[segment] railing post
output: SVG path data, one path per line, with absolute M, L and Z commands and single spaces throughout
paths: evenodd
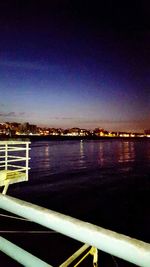
M 5 146 L 5 170 L 9 169 L 8 168 L 8 145 L 6 141 Z
M 2 192 L 2 193 L 4 196 L 7 192 L 9 185 L 9 180 L 5 182 L 3 191 Z
M 90 253 L 93 257 L 93 267 L 98 267 L 98 252 L 97 248 L 93 247 L 92 246 Z
M 28 180 L 28 174 L 29 160 L 29 144 L 27 141 L 26 146 L 26 180 Z

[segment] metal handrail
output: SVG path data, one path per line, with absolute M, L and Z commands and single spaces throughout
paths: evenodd
M 4 238 L 0 236 L 0 250 L 15 260 L 20 263 L 24 266 L 29 267 L 52 267 L 52 266 L 48 264 L 36 257 L 30 253 L 28 252 L 16 245 Z
M 118 257 L 142 267 L 150 267 L 150 244 L 129 237 L 100 227 L 65 215 L 18 199 L 5 195 L 10 182 L 11 183 L 28 180 L 28 170 L 30 169 L 28 164 L 29 160 L 29 142 L 19 141 L 0 141 L 0 153 L 5 155 L 0 156 L 0 159 L 6 159 L 0 161 L 0 168 L 4 168 L 4 174 L 8 172 L 11 177 L 12 178 L 6 179 L 3 184 L 3 178 L 0 182 L 0 186 L 4 186 L 3 192 L 0 196 L 0 208 L 1 208 L 7 211 L 23 217 L 60 233 L 84 243 L 86 244 L 82 247 L 70 257 L 64 263 L 60 265 L 66 267 L 74 259 L 89 247 L 92 247 L 80 260 L 76 266 L 90 253 L 93 257 L 94 266 L 96 266 L 98 257 L 97 249 Z M 4 238 L 0 236 L 0 250 L 25 266 L 32 267 L 46 267 L 51 266 L 31 254 L 20 248 Z M 8 152 L 25 151 L 25 156 L 23 157 L 10 154 Z M 14 165 L 10 162 L 25 161 L 25 166 Z M 15 177 L 15 171 L 17 174 L 22 173 L 22 177 Z M 25 145 L 25 147 L 20 147 L 20 145 Z
M 5 141 L 0 141 L 0 145 L 8 144 L 11 145 L 18 144 L 22 144 L 31 143 L 28 141 L 23 141 L 19 140 L 21 141 L 13 140 L 5 140 L 7 141 L 3 140 Z
M 100 227 L 62 214 L 18 199 L 8 196 L 0 194 L 0 208 L 10 212 L 28 219 L 34 222 L 56 231 L 79 241 L 94 247 L 105 252 L 118 257 L 142 267 L 150 267 L 150 244 L 129 237 Z
M 28 141 L 0 141 L 0 178 L 1 176 L 0 182 L 0 186 L 4 186 L 3 193 L 4 194 L 6 194 L 9 184 L 28 180 L 28 177 L 29 163 L 28 163 L 30 159 L 29 156 L 29 150 L 30 150 L 29 146 L 30 142 Z M 20 156 L 16 155 L 16 151 L 17 152 L 19 153 L 23 151 Z M 16 162 L 22 162 L 21 165 L 15 165 Z

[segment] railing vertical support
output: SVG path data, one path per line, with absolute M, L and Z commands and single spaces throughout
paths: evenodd
M 97 248 L 93 247 L 92 246 L 90 253 L 92 256 L 93 254 L 93 267 L 98 267 L 98 252 Z
M 5 143 L 5 170 L 7 170 L 8 166 L 8 145 L 9 144 Z
M 86 245 L 84 245 L 79 249 L 72 255 L 64 262 L 60 265 L 58 266 L 61 267 L 67 267 L 69 265 L 76 259 L 84 252 L 89 248 L 90 248 L 90 245 L 84 244 Z
M 28 180 L 28 174 L 29 160 L 29 144 L 27 141 L 26 146 L 26 180 Z
M 9 185 L 9 180 L 5 182 L 4 188 L 2 192 L 2 193 L 4 196 L 7 192 Z

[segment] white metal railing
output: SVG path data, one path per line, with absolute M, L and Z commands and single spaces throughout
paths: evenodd
M 86 244 L 83 246 L 71 256 L 63 263 L 58 267 L 66 267 L 85 252 L 87 253 L 73 266 L 75 267 L 79 265 L 84 258 L 91 254 L 93 257 L 93 266 L 97 267 L 98 257 L 97 249 L 118 257 L 142 267 L 150 267 L 150 244 L 126 236 L 100 227 L 53 211 L 9 196 L 5 196 L 9 184 L 18 182 L 28 180 L 29 160 L 29 146 L 30 142 L 14 141 L 0 141 L 0 186 L 5 186 L 2 195 L 0 192 L 0 208 L 30 220 L 67 236 L 75 239 Z M 0 250 L 23 265 L 29 267 L 50 267 L 52 266 L 36 257 L 2 237 L 0 237 Z M 22 162 L 22 165 L 14 164 L 17 162 Z M 22 153 L 19 156 L 18 153 Z
M 15 214 L 21 216 L 34 222 L 56 231 L 93 247 L 110 254 L 118 257 L 135 264 L 138 266 L 146 267 L 150 267 L 150 244 L 129 237 L 100 227 L 59 213 L 44 208 L 12 197 L 0 194 L 0 208 Z M 41 265 L 34 265 L 35 267 Z M 66 264 L 62 266 L 67 266 Z
M 0 186 L 4 186 L 3 194 L 6 194 L 9 184 L 15 183 L 28 180 L 29 160 L 29 150 L 30 150 L 29 146 L 30 142 L 28 141 L 0 141 Z M 21 163 L 18 165 L 16 164 Z
M 36 257 L 30 253 L 28 252 L 16 245 L 4 238 L 0 236 L 0 250 L 24 266 L 29 267 L 52 267 L 52 266 L 48 264 Z

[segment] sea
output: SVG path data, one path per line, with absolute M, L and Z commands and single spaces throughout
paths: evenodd
M 129 236 L 150 243 L 150 213 L 149 209 L 150 199 L 150 138 L 144 138 L 134 139 L 129 139 L 72 140 L 46 140 L 32 141 L 30 145 L 30 162 L 29 181 L 18 184 L 11 185 L 8 191 L 8 195 L 19 198 L 62 213 Z M 9 230 L 16 231 L 16 233 L 2 233 L 1 235 L 40 258 L 44 260 L 53 266 L 58 266 L 79 248 L 84 244 L 57 233 L 51 232 L 42 232 L 49 230 L 30 222 L 16 220 L 11 218 L 0 217 L 1 230 Z M 99 251 L 99 266 L 121 266 L 119 267 L 136 266 L 112 256 Z M 22 266 L 10 259 L 5 255 L 0 252 L 0 266 L 12 267 Z M 92 266 L 92 262 L 87 264 L 86 260 L 86 266 Z M 32 234 L 32 230 L 37 231 Z

